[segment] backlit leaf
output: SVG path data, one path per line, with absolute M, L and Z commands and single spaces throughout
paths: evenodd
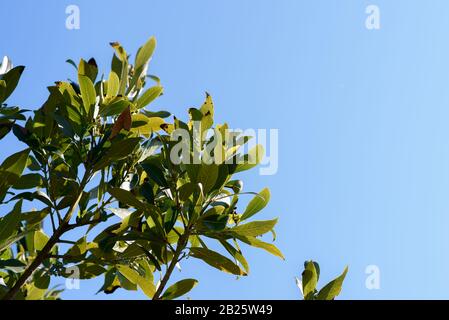
M 197 280 L 193 279 L 185 279 L 177 282 L 166 289 L 162 296 L 162 299 L 167 300 L 172 300 L 184 295 L 185 294 L 189 292 L 195 287 L 198 282 Z
M 249 218 L 264 208 L 268 203 L 270 199 L 270 192 L 268 188 L 265 188 L 249 202 L 249 203 L 241 217 L 241 221 Z
M 196 247 L 194 248 L 190 248 L 190 252 L 193 257 L 197 258 L 202 260 L 208 264 L 224 272 L 229 273 L 236 275 L 246 275 L 236 264 L 229 259 L 222 255 L 214 251 L 208 249 Z

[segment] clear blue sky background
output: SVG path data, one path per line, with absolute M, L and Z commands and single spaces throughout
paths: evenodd
M 297 299 L 301 296 L 293 281 L 307 258 L 320 261 L 323 281 L 330 280 L 348 264 L 350 268 L 341 299 L 449 298 L 449 18 L 449 2 L 445 0 L 423 1 L 387 0 L 229 1 L 29 1 L 2 1 L 0 8 L 2 20 L 0 55 L 9 55 L 16 65 L 24 64 L 27 68 L 19 87 L 9 101 L 27 108 L 38 108 L 48 95 L 44 87 L 56 81 L 75 76 L 73 68 L 63 61 L 95 56 L 102 70 L 108 72 L 112 51 L 109 41 L 120 41 L 131 54 L 152 34 L 158 38 L 158 47 L 149 71 L 159 76 L 165 88 L 165 95 L 154 104 L 154 109 L 168 109 L 183 118 L 187 107 L 201 104 L 205 90 L 213 95 L 216 106 L 216 119 L 240 128 L 280 128 L 279 172 L 272 176 L 259 176 L 256 170 L 244 176 L 247 190 L 259 190 L 266 186 L 272 189 L 272 201 L 260 218 L 280 217 L 277 244 L 287 257 L 285 262 L 256 249 L 245 250 L 252 267 L 250 276 L 239 280 L 219 272 L 191 259 L 175 277 L 195 277 L 201 282 L 189 295 L 192 299 L 210 298 Z M 101 285 L 100 281 L 81 282 L 81 290 L 65 291 L 64 299 L 102 299 L 111 297 L 95 293 Z M 377 4 L 381 11 L 381 30 L 371 32 L 365 28 L 365 7 L 370 4 Z M 79 5 L 81 12 L 81 30 L 65 29 L 65 7 L 70 4 Z M 365 286 L 365 266 L 377 264 L 381 272 L 381 290 L 367 290 Z M 9 138 L 1 142 L 0 158 L 23 147 Z M 119 290 L 113 298 L 145 298 L 142 294 Z

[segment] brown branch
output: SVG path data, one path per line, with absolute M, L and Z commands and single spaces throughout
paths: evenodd
M 68 231 L 69 223 L 72 216 L 75 211 L 82 196 L 85 187 L 89 179 L 89 174 L 86 172 L 80 185 L 77 198 L 70 208 L 63 220 L 56 230 L 45 245 L 43 249 L 38 253 L 36 257 L 32 262 L 25 270 L 21 275 L 14 285 L 0 300 L 12 300 L 16 295 L 29 278 L 48 256 L 48 255 L 64 233 Z

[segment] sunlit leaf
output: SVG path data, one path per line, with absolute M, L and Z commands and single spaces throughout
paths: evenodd
M 193 279 L 185 279 L 177 282 L 166 289 L 162 296 L 162 299 L 167 300 L 172 300 L 184 295 L 185 294 L 189 292 L 195 287 L 198 282 L 197 280 Z
M 342 274 L 338 277 L 329 283 L 319 291 L 316 299 L 319 300 L 331 300 L 335 299 L 335 297 L 339 295 L 341 291 L 343 282 L 345 278 L 348 271 L 348 267 L 345 267 L 345 268 Z
M 305 300 L 312 300 L 314 297 L 315 292 L 318 280 L 318 277 L 315 265 L 312 261 L 308 261 L 306 265 L 305 269 L 302 274 L 302 290 L 304 297 Z
M 236 275 L 246 275 L 236 264 L 229 259 L 222 255 L 214 251 L 203 248 L 195 247 L 197 248 L 190 248 L 190 252 L 193 257 L 197 258 L 202 260 L 208 264 L 224 272 L 229 273 Z
M 255 214 L 263 209 L 268 203 L 270 199 L 270 192 L 268 188 L 265 188 L 249 202 L 249 203 L 241 217 L 241 221 L 249 218 Z

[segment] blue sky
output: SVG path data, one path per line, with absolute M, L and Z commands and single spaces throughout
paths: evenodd
M 449 2 L 444 0 L 424 1 L 349 0 L 217 1 L 39 1 L 2 1 L 2 23 L 0 55 L 9 55 L 15 64 L 28 66 L 20 85 L 8 102 L 32 109 L 41 106 L 47 95 L 45 87 L 56 81 L 75 76 L 73 68 L 64 62 L 68 58 L 74 59 L 95 57 L 101 69 L 107 74 L 112 51 L 108 42 L 119 40 L 131 54 L 151 35 L 157 36 L 158 46 L 149 71 L 159 76 L 165 88 L 165 95 L 154 104 L 154 109 L 167 109 L 184 118 L 187 108 L 201 104 L 206 90 L 214 97 L 217 121 L 239 128 L 279 128 L 279 169 L 276 175 L 259 177 L 257 170 L 244 175 L 246 190 L 257 191 L 268 185 L 272 192 L 272 201 L 259 218 L 280 217 L 276 243 L 286 257 L 286 262 L 260 251 L 247 248 L 246 254 L 251 267 L 251 275 L 239 280 L 190 259 L 176 277 L 196 277 L 201 283 L 188 295 L 193 299 L 299 299 L 300 295 L 294 281 L 306 259 L 319 260 L 323 281 L 329 280 L 349 265 L 349 272 L 340 299 L 449 298 L 449 99 Z M 62 297 L 66 299 L 144 298 L 143 294 L 121 290 L 113 296 L 94 295 L 103 281 L 81 282 L 81 290 L 67 290 Z M 65 8 L 70 4 L 79 5 L 82 22 L 78 31 L 65 29 Z M 371 4 L 378 5 L 381 15 L 381 30 L 365 29 L 365 8 Z M 374 264 L 380 268 L 380 290 L 368 290 L 365 286 L 365 267 Z M 2 141 L 0 159 L 23 147 L 10 137 Z

